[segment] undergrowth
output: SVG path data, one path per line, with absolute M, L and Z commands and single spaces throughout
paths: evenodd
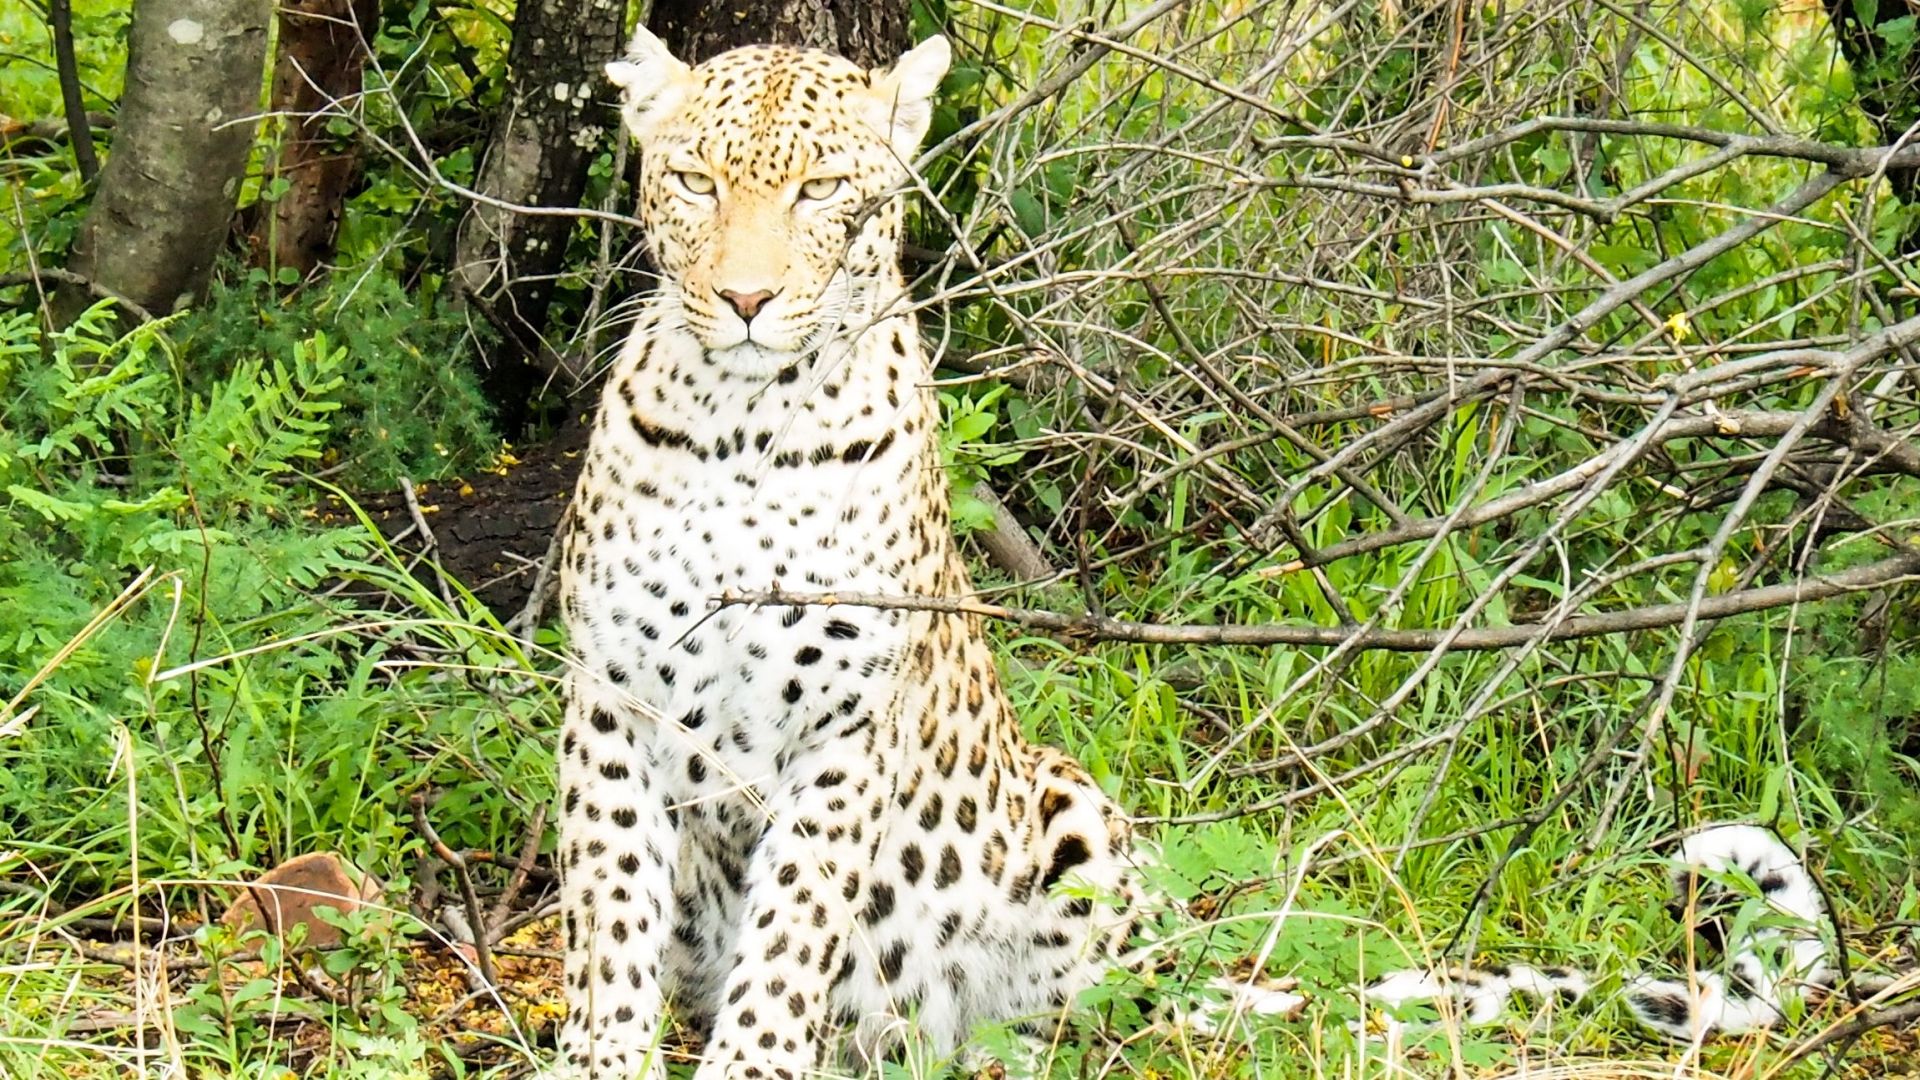
M 257 357 L 288 356 L 300 342 L 324 332 L 342 349 L 337 385 L 328 394 L 336 408 L 311 469 L 348 490 L 389 487 L 402 475 L 421 482 L 465 473 L 492 456 L 487 404 L 474 379 L 474 354 L 491 340 L 458 314 L 432 308 L 408 294 L 387 274 L 370 274 L 329 279 L 325 286 L 282 297 L 261 271 L 217 280 L 205 304 L 185 316 L 176 332 L 180 350 L 196 359 L 180 369 L 189 393 L 207 393 L 207 381 Z

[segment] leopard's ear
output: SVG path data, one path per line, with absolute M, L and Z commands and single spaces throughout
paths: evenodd
M 900 159 L 908 162 L 914 158 L 930 124 L 934 98 L 951 62 L 951 49 L 945 37 L 936 35 L 914 47 L 889 69 L 875 71 L 872 75 L 873 90 L 881 108 L 879 127 Z
M 645 142 L 653 126 L 679 103 L 691 81 L 690 68 L 671 54 L 664 44 L 642 24 L 636 30 L 623 58 L 608 64 L 605 69 L 608 79 L 623 91 L 622 114 L 624 123 L 636 138 Z

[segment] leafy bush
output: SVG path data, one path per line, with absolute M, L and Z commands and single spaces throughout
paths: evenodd
M 385 273 L 333 280 L 327 287 L 282 298 L 259 271 L 214 286 L 206 304 L 185 317 L 179 327 L 180 349 L 195 360 L 182 371 L 190 388 L 198 392 L 256 358 L 289 355 L 299 343 L 322 333 L 343 346 L 336 384 L 328 393 L 338 411 L 330 419 L 316 459 L 331 479 L 345 487 L 388 487 L 402 474 L 417 480 L 439 479 L 472 468 L 491 456 L 489 410 L 473 375 L 473 343 L 468 324 L 458 316 L 416 301 Z
M 451 610 L 393 566 L 370 528 L 315 528 L 302 513 L 308 485 L 289 484 L 326 452 L 350 398 L 351 352 L 318 332 L 279 354 L 232 355 L 226 376 L 190 392 L 175 318 L 112 337 L 107 308 L 97 307 L 64 332 L 45 336 L 30 313 L 0 321 L 0 606 L 9 612 L 0 654 L 0 827 L 29 859 L 64 877 L 117 885 L 131 857 L 146 873 L 211 873 L 224 866 L 268 863 L 319 836 L 391 875 L 408 843 L 404 795 L 440 783 L 457 806 L 488 805 L 449 827 L 449 834 L 484 843 L 509 819 L 506 793 L 545 791 L 546 751 L 525 729 L 543 714 L 544 693 L 492 697 L 490 671 L 527 672 L 526 657 L 475 610 Z M 329 583 L 361 580 L 427 605 L 437 620 L 379 620 L 327 595 Z M 431 764 L 456 744 L 486 747 L 492 767 L 516 772 L 511 786 Z M 384 662 L 421 653 L 459 657 L 474 673 L 471 683 Z M 32 689 L 36 712 L 13 712 Z

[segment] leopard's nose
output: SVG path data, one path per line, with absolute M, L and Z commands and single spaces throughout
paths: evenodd
M 715 292 L 736 312 L 743 321 L 749 322 L 756 316 L 766 303 L 776 296 L 775 291 L 763 290 L 744 292 L 716 288 Z

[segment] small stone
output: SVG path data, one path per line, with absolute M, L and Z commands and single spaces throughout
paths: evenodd
M 285 939 L 293 927 L 305 926 L 304 946 L 321 949 L 336 948 L 343 942 L 341 932 L 315 914 L 318 908 L 329 907 L 346 914 L 379 899 L 383 885 L 333 852 L 317 852 L 291 858 L 255 880 L 250 888 L 242 892 L 222 917 L 222 924 L 238 932 L 263 928 Z M 266 905 L 267 920 L 261 920 L 261 904 Z

